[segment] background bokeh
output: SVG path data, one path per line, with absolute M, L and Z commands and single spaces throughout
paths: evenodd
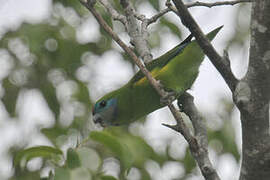
M 59 179 L 90 179 L 107 178 L 103 175 L 110 175 L 119 179 L 126 177 L 130 180 L 143 179 L 167 180 L 174 179 L 203 179 L 190 154 L 186 143 L 182 136 L 161 125 L 161 123 L 174 124 L 173 118 L 166 107 L 128 126 L 107 129 L 102 132 L 92 122 L 91 111 L 93 103 L 104 94 L 119 87 L 127 82 L 138 69 L 118 45 L 103 31 L 90 13 L 75 0 L 19 0 L 0 0 L 0 138 L 0 179 L 37 179 L 55 175 Z M 189 92 L 195 97 L 195 103 L 205 119 L 208 129 L 210 157 L 222 179 L 229 180 L 238 178 L 241 147 L 241 131 L 238 111 L 231 101 L 231 93 L 221 77 L 206 57 L 200 69 L 200 74 L 192 88 Z M 191 12 L 205 33 L 223 24 L 225 26 L 212 43 L 221 54 L 226 48 L 230 56 L 233 73 L 240 79 L 247 70 L 249 38 L 250 5 L 246 4 L 231 6 L 221 6 L 212 8 L 198 7 L 190 8 Z M 158 57 L 183 40 L 189 33 L 175 14 L 168 13 L 155 23 L 149 26 L 149 42 L 153 56 Z M 13 162 L 16 155 L 26 148 L 42 145 L 52 146 L 63 151 L 63 156 L 50 156 L 44 159 L 40 158 L 35 158 L 15 166 Z M 133 2 L 138 12 L 150 17 L 159 10 L 165 8 L 165 0 L 156 1 L 134 0 Z M 113 22 L 110 16 L 101 5 L 97 3 L 96 8 L 125 42 L 129 44 L 129 38 L 122 25 L 118 22 Z M 118 0 L 111 1 L 115 8 L 121 10 Z M 185 121 L 189 124 L 188 117 Z

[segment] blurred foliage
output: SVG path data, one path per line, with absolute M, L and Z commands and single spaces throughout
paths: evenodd
M 20 163 L 23 162 L 26 164 L 28 161 L 36 157 L 39 157 L 51 159 L 53 155 L 62 155 L 62 151 L 58 149 L 48 146 L 36 146 L 31 148 L 25 149 L 17 153 L 15 157 L 13 162 L 14 166 L 20 166 Z M 24 166 L 26 165 L 21 165 Z
M 139 171 L 138 179 L 154 179 L 145 165 L 149 162 L 155 162 L 160 167 L 169 162 L 177 162 L 183 165 L 185 172 L 178 179 L 185 179 L 196 170 L 196 165 L 188 149 L 184 147 L 184 157 L 176 158 L 168 152 L 164 153 L 157 152 L 153 147 L 148 144 L 145 138 L 132 134 L 127 127 L 109 128 L 100 132 L 89 130 L 89 121 L 91 114 L 92 103 L 90 99 L 88 84 L 90 84 L 92 79 L 88 81 L 81 80 L 76 74 L 81 67 L 85 66 L 83 59 L 85 54 L 90 53 L 98 56 L 113 48 L 111 39 L 101 28 L 99 29 L 101 36 L 93 42 L 79 43 L 76 37 L 76 31 L 80 23 L 89 17 L 89 13 L 78 1 L 68 0 L 54 0 L 51 17 L 42 23 L 36 24 L 23 23 L 17 30 L 7 32 L 0 41 L 1 48 L 8 52 L 9 58 L 13 60 L 13 66 L 1 81 L 4 92 L 1 100 L 10 117 L 17 118 L 17 107 L 19 93 L 24 90 L 36 89 L 41 92 L 49 108 L 54 114 L 55 122 L 52 127 L 41 128 L 40 132 L 50 141 L 53 147 L 45 146 L 39 146 L 27 148 L 27 144 L 12 152 L 14 173 L 10 179 L 39 179 L 42 173 L 42 179 L 54 179 L 58 180 L 79 179 L 109 180 L 126 179 L 133 167 Z M 235 141 L 235 136 L 233 130 L 232 119 L 234 106 L 230 102 L 221 99 L 221 104 L 219 117 L 223 124 L 220 128 L 208 130 L 210 146 L 218 154 L 230 153 L 239 163 L 239 153 Z M 172 34 L 181 37 L 181 29 L 170 20 L 163 17 L 156 23 L 156 27 L 151 33 L 151 37 L 156 39 L 149 41 L 152 48 L 159 46 L 160 41 L 159 34 L 159 29 L 168 28 Z M 61 122 L 62 114 L 66 113 L 63 109 L 67 105 L 78 105 L 75 114 L 72 118 L 72 123 L 66 124 Z M 119 172 L 112 176 L 104 170 L 107 160 L 113 158 L 119 166 Z M 70 96 L 62 97 L 59 93 L 59 86 L 64 83 L 68 83 L 75 87 Z M 27 165 L 29 161 L 37 157 L 43 159 L 39 170 L 30 170 Z M 142 3 L 147 3 L 156 10 L 160 10 L 159 1 L 152 0 L 148 2 L 141 0 L 133 2 L 136 8 Z M 97 3 L 97 8 L 109 25 L 114 28 L 111 17 L 106 12 L 101 5 Z M 229 45 L 242 41 L 246 34 L 230 41 Z M 113 6 L 122 12 L 119 1 L 113 1 Z M 80 21 L 73 24 L 68 19 L 74 18 Z M 126 54 L 122 53 L 123 59 L 128 59 Z M 43 169 L 49 170 L 44 177 Z M 73 137 L 73 145 L 68 144 Z M 169 150 L 170 143 L 164 145 Z

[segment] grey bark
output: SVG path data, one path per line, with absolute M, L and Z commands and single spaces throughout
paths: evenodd
M 196 161 L 201 171 L 201 172 L 205 179 L 210 180 L 219 180 L 221 179 L 218 174 L 210 160 L 208 150 L 208 140 L 206 127 L 205 122 L 196 107 L 193 101 L 194 101 L 194 97 L 187 93 L 185 93 L 179 97 L 177 103 L 181 111 L 183 111 L 190 119 L 191 120 L 194 131 L 194 138 L 193 143 L 189 143 L 190 149 L 190 151 L 192 155 Z
M 252 180 L 256 179 L 261 180 L 270 180 L 270 146 L 269 123 L 269 110 L 270 88 L 270 0 L 259 0 L 254 2 L 252 6 L 251 27 L 251 31 L 250 54 L 248 72 L 241 82 L 237 86 L 236 90 L 234 93 L 234 99 L 241 113 L 242 133 L 242 163 L 240 177 L 241 180 Z

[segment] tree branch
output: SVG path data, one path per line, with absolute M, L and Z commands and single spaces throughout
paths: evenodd
M 127 25 L 127 21 L 126 17 L 116 11 L 112 6 L 107 0 L 99 0 L 101 3 L 107 10 L 111 15 L 114 20 L 118 20 L 119 21 L 126 27 Z
M 160 12 L 148 19 L 148 21 L 147 25 L 151 25 L 150 24 L 155 22 L 162 16 L 171 11 L 171 9 L 169 8 L 167 8 L 160 11 Z
M 131 38 L 131 42 L 135 47 L 137 51 L 142 58 L 145 63 L 148 63 L 152 61 L 152 57 L 147 41 L 148 33 L 146 27 L 147 27 L 144 21 L 142 22 L 141 26 L 141 30 L 139 30 L 138 25 L 138 23 L 136 17 L 136 12 L 131 3 L 127 0 L 121 0 L 120 3 L 122 6 L 125 12 L 127 19 L 127 29 L 128 33 Z
M 241 3 L 246 3 L 254 1 L 252 0 L 237 0 L 235 1 L 219 1 L 211 3 L 207 3 L 198 1 L 191 3 L 186 4 L 184 5 L 188 8 L 195 7 L 207 7 L 209 8 L 217 6 L 228 5 L 235 5 Z M 177 9 L 173 6 L 171 5 L 170 0 L 167 0 L 166 5 L 169 7 L 162 10 L 156 14 L 151 17 L 152 18 L 147 19 L 149 25 L 155 22 L 162 16 L 169 12 L 173 11 L 175 14 L 179 14 L 178 13 Z M 141 18 L 140 20 L 142 20 Z
M 192 3 L 186 4 L 187 9 L 188 8 L 193 7 L 198 7 L 198 6 L 211 8 L 212 7 L 216 6 L 231 5 L 235 5 L 241 3 L 253 2 L 255 0 L 237 0 L 233 1 L 219 1 L 211 3 L 207 3 L 198 1 Z
M 235 90 L 236 85 L 238 81 L 233 74 L 230 67 L 230 61 L 229 61 L 227 53 L 224 53 L 224 57 L 221 57 L 216 51 L 204 34 L 196 22 L 190 14 L 187 9 L 187 8 L 182 1 L 183 0 L 173 0 L 174 3 L 177 9 L 182 22 L 190 31 L 193 34 L 203 51 L 209 58 L 212 63 L 216 68 L 222 76 L 232 92 Z
M 189 144 L 191 153 L 196 160 L 201 171 L 206 180 L 218 180 L 220 179 L 218 175 L 209 158 L 208 151 L 208 140 L 207 133 L 203 118 L 202 117 L 198 111 L 193 101 L 195 99 L 190 94 L 186 93 L 185 93 L 179 97 L 177 103 L 179 107 L 184 113 L 188 115 L 192 123 L 194 130 L 194 138 L 193 142 Z M 173 129 L 178 132 L 179 132 L 178 129 Z

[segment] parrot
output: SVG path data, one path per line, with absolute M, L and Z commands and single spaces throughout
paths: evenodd
M 152 112 L 167 105 L 161 102 L 161 97 L 152 86 L 142 72 L 143 71 L 138 71 L 125 85 L 101 97 L 95 104 L 92 109 L 93 121 L 95 124 L 99 124 L 103 127 L 124 125 L 132 123 L 138 119 L 147 115 Z M 145 65 L 147 69 L 156 80 L 162 84 L 162 86 L 166 91 L 175 93 L 178 97 L 186 91 L 191 88 L 191 87 L 199 73 L 199 68 L 204 58 L 204 54 L 196 40 L 192 40 L 193 36 L 192 33 L 182 42 L 164 54 Z M 206 35 L 211 42 L 223 26 L 220 26 Z

